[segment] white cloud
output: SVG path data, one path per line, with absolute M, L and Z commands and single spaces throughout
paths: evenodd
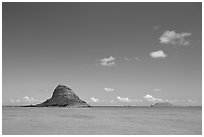
M 161 50 L 159 50 L 157 51 L 151 52 L 150 55 L 152 58 L 164 58 L 168 56 Z
M 100 64 L 103 66 L 109 66 L 110 67 L 115 65 L 115 57 L 110 56 L 110 57 L 105 58 L 100 60 Z
M 23 102 L 31 102 L 29 103 L 34 102 L 40 102 L 38 100 L 31 97 L 31 98 L 26 96 L 24 98 L 23 96 L 23 100 L 22 98 Z
M 117 96 L 117 99 L 122 102 L 130 102 L 129 98 L 123 98 L 119 96 Z
M 105 91 L 110 92 L 114 91 L 114 89 L 112 88 L 104 88 Z
M 11 100 L 10 98 L 11 103 L 21 103 L 19 102 L 28 103 L 40 102 L 40 101 L 31 97 L 26 96 L 21 99 L 17 99 L 15 100 L 11 98 Z
M 173 29 L 172 31 L 166 30 L 168 31 L 165 31 L 159 39 L 160 41 L 160 43 L 165 44 L 181 45 L 189 45 L 189 41 L 186 40 L 185 37 L 191 36 L 191 33 L 183 32 L 185 33 L 176 33 Z
M 91 102 L 99 102 L 99 99 L 97 99 L 93 97 L 90 98 Z
M 162 102 L 163 100 L 159 98 L 155 98 L 151 95 L 148 94 L 143 97 L 143 98 L 147 100 L 147 101 L 154 102 Z

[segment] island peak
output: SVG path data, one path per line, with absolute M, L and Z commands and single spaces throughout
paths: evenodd
M 89 105 L 84 101 L 79 98 L 70 88 L 64 85 L 59 84 L 54 90 L 54 91 L 51 98 L 46 100 L 46 101 L 40 104 L 34 105 L 37 107 L 51 107 L 55 106 L 62 107 L 90 107 L 90 105 Z

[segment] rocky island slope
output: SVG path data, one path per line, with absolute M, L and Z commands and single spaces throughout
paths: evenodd
M 58 85 L 55 89 L 51 98 L 40 104 L 38 104 L 34 106 L 31 107 L 90 107 L 90 105 L 89 105 L 84 101 L 79 98 L 71 89 L 66 86 L 62 85 Z

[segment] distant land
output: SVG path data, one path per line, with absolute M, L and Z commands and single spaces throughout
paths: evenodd
M 58 85 L 55 89 L 51 98 L 46 100 L 45 102 L 35 105 L 31 105 L 23 106 L 24 107 L 92 107 L 84 101 L 79 98 L 71 89 L 66 86 L 62 85 Z
M 174 106 L 174 105 L 168 102 L 159 102 L 161 103 L 156 103 L 150 106 L 153 107 L 170 107 Z
M 49 99 L 48 99 L 42 103 L 35 105 L 27 105 L 23 106 L 15 105 L 1 105 L 4 107 L 125 107 L 135 107 L 139 108 L 146 107 L 202 107 L 202 105 L 193 106 L 189 105 L 175 105 L 168 102 L 160 102 L 153 104 L 149 106 L 143 106 L 131 105 L 127 105 L 107 106 L 91 106 L 84 101 L 79 98 L 74 92 L 73 90 L 68 87 L 64 85 L 59 84 L 54 90 L 51 98 Z
M 89 106 L 92 108 L 100 108 L 107 107 L 112 108 L 110 107 L 114 107 L 118 108 L 116 107 L 120 108 L 118 107 L 123 108 L 158 108 L 156 107 L 152 107 L 152 105 L 148 106 L 143 106 L 145 105 L 141 106 L 137 105 L 139 106 L 136 105 L 132 106 L 124 106 L 120 105 L 116 106 L 117 105 L 114 106 L 102 105 L 100 106 Z M 172 107 L 176 107 L 181 108 L 179 107 L 183 108 L 188 107 L 192 108 L 190 107 L 196 108 L 200 108 L 201 107 L 202 108 L 201 104 L 200 106 L 198 105 L 193 106 L 187 105 L 183 106 L 185 105 L 179 105 L 181 106 L 177 105 L 173 105 Z M 16 105 L 2 105 L 2 107 L 38 107 L 35 105 L 28 105 L 24 106 Z M 81 107 L 77 107 L 75 108 L 79 108 Z M 164 106 L 163 106 L 164 108 L 166 107 Z M 162 107 L 161 105 L 160 107 Z M 68 106 L 67 108 L 69 108 Z

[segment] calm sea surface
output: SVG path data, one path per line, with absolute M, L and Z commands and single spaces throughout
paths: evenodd
M 26 108 L 18 107 L 2 107 L 2 127 L 3 135 L 21 134 L 34 135 L 52 134 L 54 135 L 63 134 L 72 135 L 76 134 L 81 135 L 87 134 L 104 135 L 113 135 L 111 134 L 120 135 L 129 135 L 127 134 L 136 135 L 140 135 L 147 134 L 145 135 L 158 134 L 170 135 L 185 134 L 202 134 L 202 108 L 200 107 L 158 107 L 159 108 L 151 107 L 103 107 L 81 108 L 50 108 L 24 107 Z

